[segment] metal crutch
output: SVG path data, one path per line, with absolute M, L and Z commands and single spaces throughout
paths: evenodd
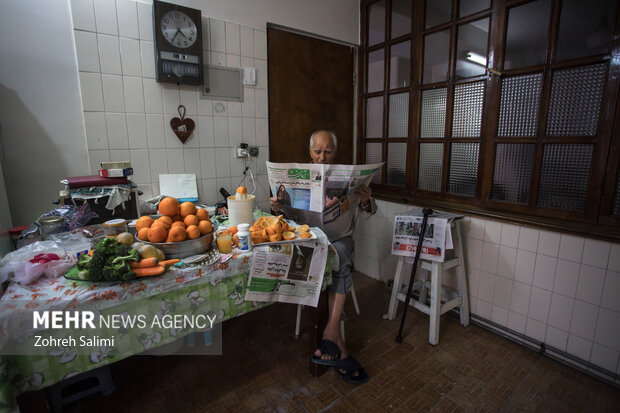
M 396 343 L 402 343 L 402 333 L 405 321 L 406 314 L 408 309 L 415 277 L 422 248 L 426 229 L 428 216 L 433 214 L 433 210 L 429 208 L 425 208 L 422 210 L 423 214 L 423 219 L 420 234 L 416 251 L 407 292 L 405 300 L 405 304 L 398 334 L 396 338 Z

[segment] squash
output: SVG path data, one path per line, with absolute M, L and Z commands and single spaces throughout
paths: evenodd
M 124 232 L 118 235 L 117 235 L 116 239 L 120 244 L 127 245 L 131 245 L 134 243 L 134 239 L 133 235 L 128 232 Z

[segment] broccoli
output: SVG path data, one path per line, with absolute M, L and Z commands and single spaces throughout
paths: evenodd
M 82 257 L 78 263 L 79 274 L 80 278 L 87 279 L 91 281 L 128 281 L 135 278 L 135 274 L 131 271 L 130 262 L 139 260 L 139 256 L 138 252 L 129 246 L 118 243 L 115 239 L 105 238 L 96 245 L 92 258 L 82 260 Z
M 90 279 L 89 271 L 90 267 L 90 263 L 92 259 L 92 257 L 86 254 L 82 254 L 79 259 L 77 264 L 78 272 L 78 277 L 82 280 L 86 280 Z

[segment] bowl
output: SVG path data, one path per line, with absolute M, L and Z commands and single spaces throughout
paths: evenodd
M 180 242 L 156 243 L 142 240 L 136 237 L 136 241 L 141 242 L 148 245 L 152 245 L 162 250 L 165 254 L 167 259 L 183 258 L 194 255 L 203 253 L 209 251 L 212 247 L 213 236 L 216 230 L 218 229 L 216 225 L 212 223 L 213 229 L 211 233 L 203 235 L 200 237 L 192 240 L 188 239 Z

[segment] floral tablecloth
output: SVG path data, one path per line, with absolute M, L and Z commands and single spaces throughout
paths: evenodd
M 25 286 L 12 283 L 0 300 L 0 347 L 8 340 L 7 327 L 11 320 L 11 314 L 20 309 L 54 310 L 92 308 L 101 313 L 148 314 L 206 314 L 217 317 L 218 323 L 266 306 L 270 303 L 244 301 L 252 253 L 245 253 L 235 253 L 228 261 L 205 266 L 194 266 L 170 270 L 160 276 L 129 282 L 95 283 L 69 280 L 62 277 L 53 280 L 41 279 L 36 283 Z M 172 342 L 197 330 L 159 329 L 121 330 L 115 332 L 116 339 L 114 349 L 102 347 L 88 354 L 77 354 L 70 349 L 59 347 L 50 350 L 48 354 L 30 355 L 0 356 L 0 411 L 17 411 L 15 397 L 22 393 L 44 388 L 75 375 Z M 331 259 L 328 259 L 323 286 L 331 284 Z

